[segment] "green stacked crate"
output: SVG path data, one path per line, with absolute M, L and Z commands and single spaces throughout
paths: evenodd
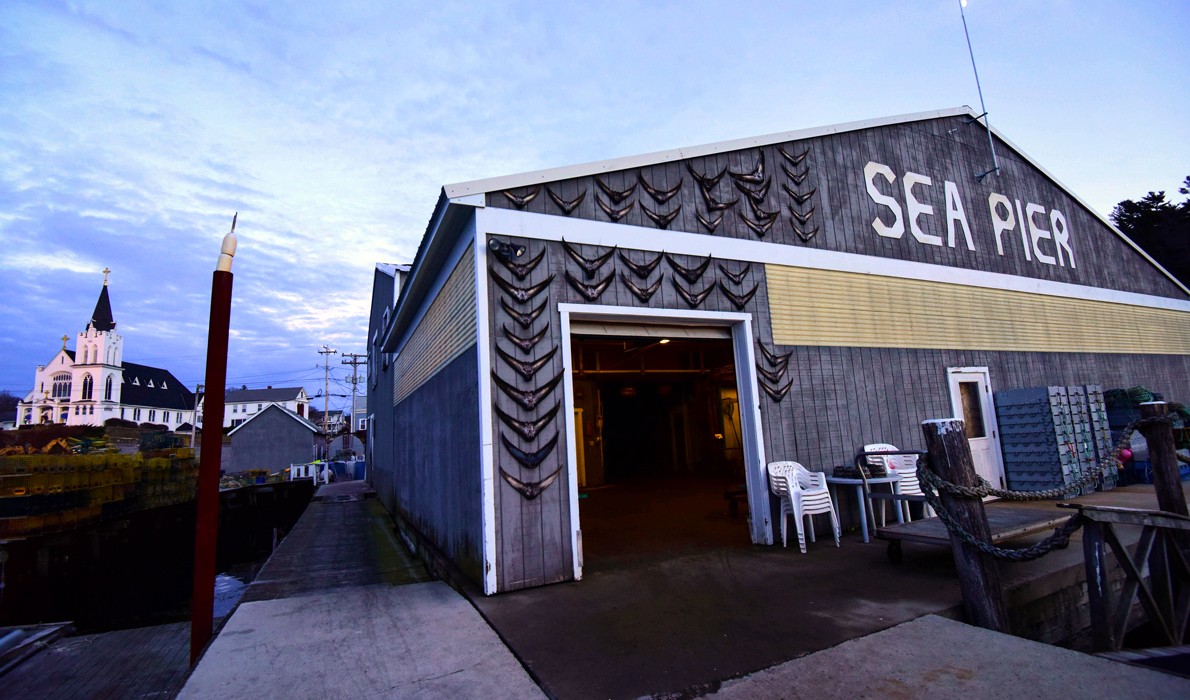
M 1051 386 L 1001 391 L 994 394 L 1006 476 L 1010 488 L 1019 491 L 1033 491 L 1053 489 L 1071 485 L 1079 479 L 1082 469 L 1077 450 L 1073 448 L 1075 435 L 1069 407 L 1069 392 L 1067 387 Z M 1071 488 L 1064 497 L 1078 496 L 1078 490 Z
M 1087 405 L 1096 469 L 1100 464 L 1105 466 L 1099 486 L 1100 490 L 1110 490 L 1118 484 L 1118 470 L 1115 464 L 1109 464 L 1114 447 L 1106 406 L 1104 393 L 1102 387 L 1098 385 L 1086 385 Z

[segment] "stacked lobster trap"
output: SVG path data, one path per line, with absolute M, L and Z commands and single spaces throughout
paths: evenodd
M 1094 385 L 1036 387 L 995 392 L 994 396 L 1006 477 L 1010 489 L 1020 491 L 1037 491 L 1071 486 L 1065 497 L 1070 498 L 1098 489 L 1106 490 L 1116 487 L 1118 477 L 1116 469 L 1106 469 L 1099 479 L 1080 488 L 1078 484 L 1088 472 L 1098 470 L 1099 465 L 1110 458 L 1113 447 L 1102 387 Z

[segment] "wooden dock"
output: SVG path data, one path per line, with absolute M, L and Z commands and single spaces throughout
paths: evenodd
M 986 503 L 985 507 L 992 543 L 996 544 L 1056 527 L 1070 518 L 1071 513 L 1051 507 L 1020 507 L 1017 503 L 1009 507 L 1000 503 Z M 901 542 L 911 542 L 950 547 L 950 534 L 938 516 L 926 519 L 889 525 L 877 529 L 876 538 L 888 541 L 888 558 L 894 563 L 899 563 L 902 555 Z
M 9 671 L 0 680 L 0 698 L 36 698 L 40 700 L 114 699 L 121 698 L 173 697 L 181 688 L 189 670 L 190 625 L 187 621 L 111 632 L 60 638 Z

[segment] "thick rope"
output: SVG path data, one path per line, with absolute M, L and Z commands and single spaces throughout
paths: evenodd
M 1123 431 L 1121 438 L 1109 455 L 1094 468 L 1089 470 L 1077 481 L 1059 488 L 1031 492 L 1013 491 L 994 488 L 982 477 L 978 477 L 979 485 L 975 487 L 961 486 L 944 480 L 926 467 L 927 460 L 924 456 L 918 459 L 917 475 L 927 502 L 934 510 L 950 532 L 967 544 L 992 557 L 1003 560 L 1021 562 L 1036 559 L 1056 549 L 1063 549 L 1068 545 L 1070 536 L 1082 526 L 1081 515 L 1076 513 L 1046 538 L 1026 548 L 1014 549 L 997 547 L 974 536 L 950 516 L 942 504 L 941 491 L 965 498 L 976 499 L 992 496 L 1014 501 L 1047 500 L 1064 497 L 1073 490 L 1097 481 L 1108 468 L 1117 468 L 1120 452 L 1130 444 L 1133 433 L 1142 426 L 1171 422 L 1171 416 L 1154 416 L 1131 422 Z M 1180 458 L 1190 463 L 1190 459 Z

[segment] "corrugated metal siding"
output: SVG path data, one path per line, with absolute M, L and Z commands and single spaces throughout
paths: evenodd
M 476 319 L 476 288 L 473 250 L 469 247 L 432 303 L 406 345 L 396 359 L 394 370 L 393 397 L 394 405 L 409 396 L 436 373 L 477 342 Z
M 1038 294 L 843 272 L 769 265 L 766 270 L 774 342 L 779 345 L 988 350 L 1125 354 L 1190 354 L 1190 314 L 1109 302 L 1062 298 Z

